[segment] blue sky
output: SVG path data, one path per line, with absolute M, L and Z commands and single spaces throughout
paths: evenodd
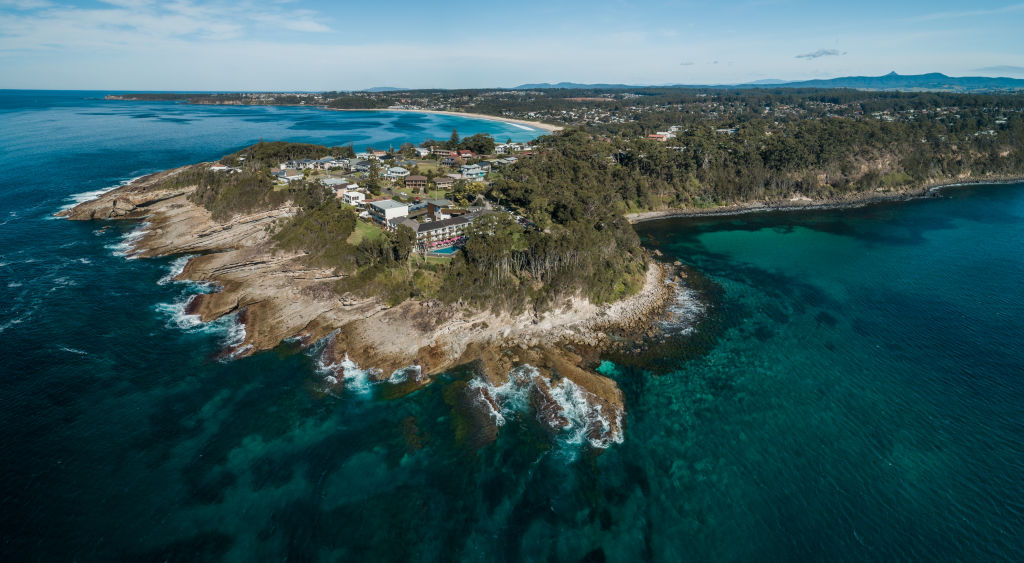
M 422 87 L 492 87 L 554 81 L 665 84 L 733 83 L 776 78 L 792 80 L 841 76 L 942 72 L 952 75 L 997 75 L 1024 78 L 1024 3 L 916 1 L 827 4 L 819 2 L 775 0 L 676 2 L 517 1 L 503 2 L 334 2 L 275 0 L 226 2 L 123 0 L 65 2 L 58 0 L 0 0 L 0 88 L 171 90 L 346 90 L 379 86 Z

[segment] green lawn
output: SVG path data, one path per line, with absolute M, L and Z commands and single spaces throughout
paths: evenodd
M 356 223 L 356 228 L 346 241 L 350 244 L 355 245 L 365 238 L 374 239 L 381 237 L 384 234 L 382 230 L 375 226 L 359 219 Z

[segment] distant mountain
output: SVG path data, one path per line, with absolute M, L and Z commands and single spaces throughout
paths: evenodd
M 555 84 L 549 83 L 545 83 L 525 84 L 514 87 L 513 90 L 557 89 L 625 89 L 647 87 L 652 86 L 644 86 L 621 84 L 586 84 L 567 82 L 560 82 Z
M 973 92 L 1024 90 L 1024 80 L 1004 77 L 952 77 L 939 73 L 930 73 L 918 75 L 901 75 L 894 72 L 885 75 L 874 77 L 862 76 L 800 81 L 785 81 L 773 79 L 758 80 L 750 83 L 727 85 L 686 85 L 682 84 L 668 85 L 583 84 L 570 82 L 530 84 L 515 86 L 515 90 L 534 89 L 599 89 L 662 88 L 702 88 L 725 89 L 756 88 L 846 88 L 868 90 Z
M 363 92 L 387 92 L 408 90 L 410 89 L 404 88 L 385 86 L 377 86 L 379 87 L 374 87 L 361 90 Z
M 845 77 L 823 80 L 811 80 L 772 85 L 756 84 L 750 85 L 761 87 L 810 88 L 849 88 L 867 90 L 935 91 L 978 92 L 998 90 L 1024 90 L 1024 80 L 1004 77 L 952 77 L 939 73 L 930 73 L 918 75 L 900 75 L 894 72 L 876 77 Z

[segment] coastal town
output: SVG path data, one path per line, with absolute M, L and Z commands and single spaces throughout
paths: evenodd
M 360 220 L 357 230 L 358 236 L 374 238 L 385 232 L 395 232 L 404 225 L 416 235 L 416 249 L 425 255 L 450 256 L 466 239 L 467 227 L 484 214 L 498 212 L 511 213 L 485 198 L 482 194 L 502 169 L 532 155 L 530 144 L 510 141 L 496 145 L 489 136 L 482 138 L 485 155 L 450 142 L 446 144 L 428 141 L 419 146 L 403 145 L 401 149 L 381 150 L 370 148 L 347 157 L 326 155 L 320 158 L 288 160 L 269 170 L 277 188 L 283 189 L 296 182 L 322 186 L 333 191 L 336 198 L 356 211 Z M 232 173 L 240 169 L 221 163 L 209 166 L 210 171 Z M 528 221 L 512 213 L 518 223 L 526 225 Z

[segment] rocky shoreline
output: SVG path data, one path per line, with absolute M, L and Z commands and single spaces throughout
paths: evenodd
M 666 277 L 672 275 L 672 266 L 650 262 L 643 287 L 636 295 L 614 303 L 598 306 L 582 298 L 567 299 L 559 308 L 541 313 L 530 311 L 515 315 L 473 310 L 435 301 L 407 301 L 390 308 L 377 299 L 336 294 L 330 287 L 341 276 L 332 270 L 307 266 L 301 253 L 279 251 L 270 240 L 273 222 L 298 212 L 287 205 L 275 209 L 236 216 L 225 222 L 214 221 L 207 210 L 187 200 L 194 186 L 165 190 L 155 189 L 160 181 L 190 168 L 183 167 L 147 176 L 57 214 L 72 220 L 145 220 L 144 230 L 134 236 L 129 257 L 193 255 L 175 279 L 214 283 L 220 291 L 192 296 L 185 310 L 205 323 L 233 313 L 245 329 L 245 338 L 224 354 L 239 357 L 274 348 L 286 339 L 295 339 L 307 346 L 326 339 L 320 362 L 337 371 L 335 381 L 345 386 L 344 369 L 371 370 L 374 381 L 405 379 L 412 389 L 429 383 L 433 376 L 459 365 L 476 364 L 481 375 L 480 398 L 468 402 L 485 411 L 501 397 L 487 401 L 481 390 L 509 384 L 517 367 L 527 365 L 537 372 L 528 381 L 538 418 L 557 431 L 574 419 L 567 411 L 589 411 L 586 434 L 591 445 L 609 444 L 621 439 L 625 398 L 612 380 L 586 369 L 595 352 L 609 345 L 608 331 L 643 333 L 664 310 L 671 297 Z M 571 396 L 583 401 L 585 408 L 560 399 Z
M 709 208 L 683 208 L 659 210 L 626 214 L 627 218 L 632 224 L 671 218 L 688 218 L 713 216 L 731 216 L 765 212 L 819 210 L 853 208 L 879 203 L 906 201 L 936 196 L 938 191 L 947 188 L 984 184 L 1018 183 L 1024 181 L 1022 177 L 994 175 L 989 177 L 975 178 L 969 176 L 953 179 L 936 180 L 915 188 L 902 188 L 897 190 L 854 193 L 841 197 L 826 199 L 815 199 L 804 197 L 795 197 L 788 200 L 781 200 L 741 203 Z

